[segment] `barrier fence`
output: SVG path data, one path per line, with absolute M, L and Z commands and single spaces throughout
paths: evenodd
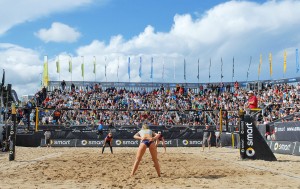
M 102 147 L 104 143 L 103 140 L 94 140 L 74 139 L 53 139 L 49 142 L 51 142 L 51 146 L 56 147 Z M 202 147 L 202 140 L 188 139 L 167 139 L 166 138 L 165 143 L 167 147 Z M 116 147 L 138 147 L 140 143 L 140 141 L 133 139 L 115 139 L 111 142 L 113 143 L 112 145 Z M 46 146 L 45 141 L 46 140 L 42 138 L 40 146 L 44 147 Z

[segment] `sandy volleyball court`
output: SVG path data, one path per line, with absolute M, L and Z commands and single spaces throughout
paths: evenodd
M 105 154 L 102 155 L 99 148 L 34 148 L 16 147 L 17 154 L 16 161 L 12 162 L 8 162 L 8 154 L 0 153 L 0 176 L 1 180 L 0 188 L 112 188 L 300 188 L 300 157 L 275 154 L 279 161 L 275 162 L 255 161 L 243 161 L 239 160 L 238 150 L 223 148 L 218 149 L 214 148 L 209 151 L 201 152 L 200 148 L 168 148 L 168 154 L 162 154 L 163 149 L 159 148 L 159 160 L 161 165 L 162 177 L 158 179 L 152 162 L 149 153 L 144 157 L 137 173 L 133 178 L 129 176 L 135 156 L 136 148 L 114 148 L 115 155 L 109 154 L 109 148 L 106 148 Z

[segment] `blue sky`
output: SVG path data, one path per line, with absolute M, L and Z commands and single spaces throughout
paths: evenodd
M 211 74 L 211 82 L 220 82 L 220 59 L 223 58 L 223 81 L 240 80 L 245 80 L 250 57 L 252 57 L 249 80 L 256 80 L 260 54 L 264 55 L 260 79 L 276 79 L 284 77 L 296 77 L 295 49 L 299 48 L 300 30 L 300 2 L 292 0 L 282 1 L 253 1 L 169 0 L 79 0 L 75 2 L 71 0 L 52 1 L 48 0 L 40 1 L 24 0 L 18 3 L 7 0 L 3 0 L 0 5 L 0 68 L 5 69 L 7 74 L 7 82 L 12 83 L 19 94 L 31 94 L 39 89 L 44 55 L 48 55 L 50 80 L 70 80 L 67 64 L 70 54 L 73 62 L 73 80 L 82 80 L 80 72 L 81 56 L 84 56 L 86 75 L 84 79 L 93 81 L 95 77 L 92 73 L 92 62 L 95 55 L 97 62 L 97 81 L 128 81 L 127 66 L 127 60 L 130 56 L 132 61 L 131 72 L 131 81 L 150 81 L 150 59 L 154 56 L 154 81 L 175 82 L 183 82 L 183 59 L 187 62 L 187 82 L 197 82 L 197 64 L 198 58 L 200 63 L 200 82 L 208 82 L 209 59 L 212 59 Z M 287 72 L 283 75 L 283 51 L 287 51 Z M 273 75 L 270 77 L 268 58 L 270 52 L 273 57 Z M 141 78 L 138 74 L 139 64 L 139 56 L 143 59 L 143 74 Z M 61 71 L 60 75 L 56 73 L 55 62 L 59 56 Z M 232 60 L 235 56 L 235 75 L 232 79 Z M 104 69 L 107 64 L 107 78 L 104 77 Z M 119 79 L 116 78 L 116 71 L 119 64 Z M 164 77 L 161 76 L 164 68 Z

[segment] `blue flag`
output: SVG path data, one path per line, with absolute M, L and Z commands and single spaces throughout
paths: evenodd
M 299 71 L 299 56 L 298 49 L 296 49 L 296 73 L 300 72 Z
M 130 80 L 130 56 L 128 59 L 128 74 Z
M 186 62 L 184 58 L 184 80 L 186 80 Z
M 142 57 L 140 57 L 140 61 L 139 74 L 140 79 L 142 76 Z
M 151 67 L 150 78 L 153 79 L 153 57 L 151 57 Z

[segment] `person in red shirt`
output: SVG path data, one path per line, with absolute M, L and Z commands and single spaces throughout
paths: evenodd
M 258 107 L 258 101 L 256 96 L 254 95 L 253 91 L 248 91 L 248 98 L 249 96 L 248 101 L 248 108 L 250 109 L 254 109 Z
M 113 154 L 112 143 L 113 137 L 111 132 L 109 133 L 108 134 L 104 140 L 104 142 L 102 150 L 102 154 L 103 154 L 106 144 L 108 144 L 110 148 L 111 152 L 111 154 Z

